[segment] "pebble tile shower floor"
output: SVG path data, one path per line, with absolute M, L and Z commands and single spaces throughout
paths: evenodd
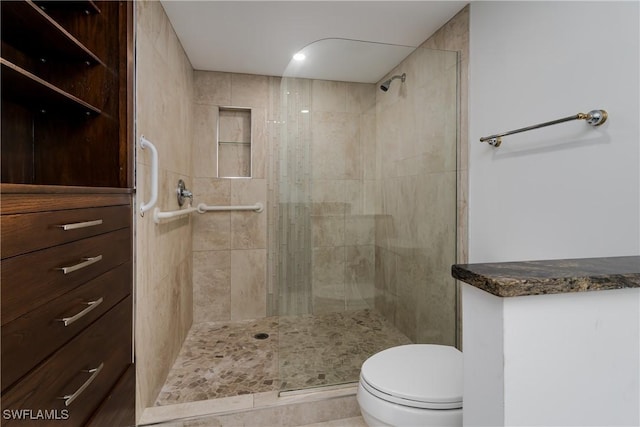
M 193 325 L 156 401 L 155 406 L 182 403 L 277 390 L 290 390 L 358 381 L 361 363 L 371 355 L 386 348 L 403 344 L 410 344 L 410 340 L 373 310 L 359 310 L 346 312 L 288 317 L 270 317 L 253 321 L 202 323 Z M 265 339 L 255 339 L 255 334 L 265 333 L 270 336 Z

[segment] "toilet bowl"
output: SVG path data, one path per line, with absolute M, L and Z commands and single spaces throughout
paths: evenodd
M 372 356 L 364 362 L 362 366 L 357 394 L 357 399 L 365 422 L 371 427 L 420 427 L 443 426 L 449 427 L 462 426 L 462 390 L 463 386 L 462 375 L 463 370 L 462 353 L 454 347 L 428 344 L 410 344 L 387 349 Z

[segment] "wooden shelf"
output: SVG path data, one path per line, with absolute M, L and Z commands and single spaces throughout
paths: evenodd
M 59 109 L 71 109 L 81 114 L 90 115 L 96 115 L 101 113 L 100 109 L 62 90 L 8 61 L 0 57 L 3 98 L 5 96 L 14 102 L 37 110 L 48 109 L 56 110 Z
M 0 78 L 2 105 L 0 163 L 0 182 L 7 185 L 26 186 L 40 185 L 97 188 L 130 188 L 134 184 L 133 105 L 133 66 L 134 3 L 129 1 L 90 1 L 0 0 L 2 51 L 0 55 Z
M 100 14 L 101 12 L 100 8 L 96 5 L 94 1 L 88 0 L 76 0 L 54 1 L 34 0 L 34 3 L 38 5 L 43 11 L 52 10 L 69 10 L 78 11 L 87 14 Z
M 103 61 L 43 11 L 33 2 L 29 0 L 22 0 L 18 1 L 0 1 L 2 17 L 2 39 L 20 50 L 38 57 L 54 57 L 63 58 L 70 61 L 87 62 L 91 64 L 99 64 L 105 66 Z

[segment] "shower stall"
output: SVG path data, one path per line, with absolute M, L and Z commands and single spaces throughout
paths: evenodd
M 194 323 L 154 405 L 159 406 L 265 392 L 290 393 L 357 382 L 361 365 L 368 356 L 391 346 L 410 343 L 433 343 L 451 345 L 457 344 L 457 291 L 448 269 L 456 262 L 456 157 L 458 141 L 458 56 L 456 52 L 339 39 L 318 41 L 304 48 L 305 64 L 292 62 L 282 77 L 259 77 L 268 83 L 268 101 L 264 111 L 219 105 L 197 106 L 196 115 L 202 123 L 224 110 L 234 117 L 248 110 L 258 123 L 252 130 L 250 165 L 254 172 L 264 170 L 265 212 L 226 217 L 212 215 L 194 219 L 193 281 L 206 279 L 209 287 L 194 289 L 194 306 L 203 305 L 210 315 L 226 314 L 231 320 L 211 322 L 194 313 Z M 224 221 L 239 224 L 246 230 L 264 228 L 264 282 L 256 287 L 265 291 L 237 289 L 233 277 L 224 296 L 214 283 L 235 272 L 233 255 L 217 249 L 223 236 L 212 231 Z M 200 178 L 195 170 L 194 198 L 200 202 L 228 198 L 236 187 L 255 194 L 254 178 Z M 196 95 L 227 77 L 225 73 L 195 79 Z M 236 269 L 245 278 L 261 264 L 260 250 L 252 250 L 249 262 Z M 233 298 L 251 302 L 241 316 L 233 313 Z M 223 265 L 231 263 L 230 273 L 224 273 Z M 391 59 L 391 64 L 378 61 L 383 56 Z M 206 80 L 205 89 L 196 86 Z M 255 203 L 247 199 L 237 203 Z
M 369 356 L 388 347 L 412 342 L 457 345 L 457 287 L 448 270 L 456 261 L 456 167 L 458 110 L 457 106 L 458 60 L 456 52 L 344 40 L 322 40 L 302 50 L 316 61 L 305 68 L 293 62 L 280 82 L 280 116 L 271 167 L 273 185 L 270 198 L 268 302 L 270 314 L 279 316 L 279 372 L 282 391 L 357 382 L 361 363 Z M 401 59 L 394 68 L 372 79 L 363 75 L 351 82 L 321 79 L 322 73 L 338 75 L 343 67 L 375 73 L 377 52 L 393 50 Z M 351 52 L 347 63 L 331 58 L 334 50 Z M 315 64 L 322 64 L 322 72 L 313 69 Z M 335 63 L 335 71 L 325 64 Z

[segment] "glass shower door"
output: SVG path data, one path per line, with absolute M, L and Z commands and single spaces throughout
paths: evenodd
M 277 161 L 277 226 L 273 234 L 277 251 L 273 261 L 274 292 L 279 316 L 279 362 L 282 391 L 357 382 L 361 365 L 366 358 L 383 348 L 414 342 L 456 344 L 456 287 L 449 275 L 450 264 L 455 263 L 456 220 L 457 74 L 457 53 L 402 47 L 397 66 L 381 79 L 406 73 L 406 80 L 395 79 L 384 92 L 375 83 L 338 81 L 318 78 L 282 77 L 280 102 L 281 120 Z M 354 58 L 370 55 L 379 44 L 343 40 L 318 50 L 329 56 L 332 48 L 350 49 Z

